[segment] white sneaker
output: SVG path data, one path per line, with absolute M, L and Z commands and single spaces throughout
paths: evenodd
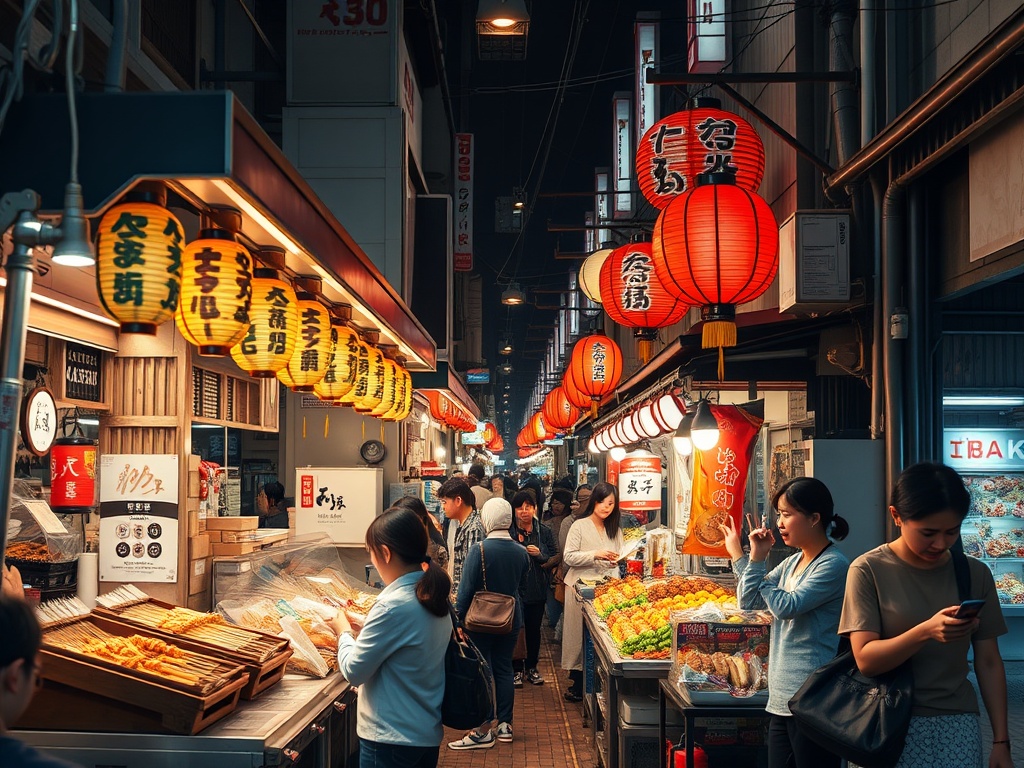
M 486 749 L 493 747 L 496 742 L 495 736 L 493 732 L 489 730 L 484 734 L 480 734 L 475 731 L 469 731 L 462 739 L 448 743 L 449 748 L 455 750 Z M 509 740 L 511 740 L 511 732 L 509 732 Z
M 513 742 L 513 733 L 511 725 L 505 721 L 498 724 L 496 731 L 497 735 L 496 737 L 498 741 L 505 742 Z

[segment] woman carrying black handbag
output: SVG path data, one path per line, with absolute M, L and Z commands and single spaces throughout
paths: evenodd
M 959 541 L 961 525 L 971 506 L 970 495 L 959 475 L 948 466 L 924 462 L 907 468 L 895 482 L 889 510 L 901 537 L 858 557 L 850 567 L 839 632 L 848 635 L 860 673 L 873 677 L 891 671 L 910 659 L 914 683 L 912 714 L 905 746 L 897 768 L 944 766 L 979 768 L 983 765 L 978 700 L 968 679 L 968 652 L 973 644 L 975 672 L 994 733 L 988 768 L 1013 768 L 1008 731 L 1006 676 L 996 637 L 1007 632 L 991 571 L 979 561 L 969 557 L 970 597 L 985 603 L 975 618 L 957 618 L 960 599 L 950 549 Z
M 513 740 L 512 722 L 514 697 L 512 656 L 523 620 L 523 610 L 519 596 L 525 585 L 531 559 L 525 549 L 512 539 L 509 532 L 513 515 L 509 502 L 501 498 L 492 498 L 485 502 L 481 511 L 481 518 L 486 538 L 467 553 L 459 585 L 456 608 L 459 617 L 465 622 L 476 592 L 484 592 L 515 597 L 515 606 L 512 621 L 507 632 L 500 634 L 468 630 L 467 634 L 486 659 L 494 678 L 496 703 L 494 717 L 470 731 L 461 739 L 448 743 L 449 748 L 456 750 L 484 749 L 493 747 L 497 741 L 509 742 Z M 497 718 L 497 729 L 491 730 L 493 718 Z

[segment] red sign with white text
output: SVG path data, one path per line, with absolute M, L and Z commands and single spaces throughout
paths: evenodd
M 301 497 L 300 506 L 303 508 L 312 508 L 314 503 L 313 499 L 314 491 L 314 479 L 312 475 L 302 475 L 301 480 Z
M 473 265 L 473 185 L 474 181 L 473 144 L 473 134 L 459 133 L 456 137 L 455 177 L 456 181 L 453 205 L 453 217 L 454 271 L 472 271 Z

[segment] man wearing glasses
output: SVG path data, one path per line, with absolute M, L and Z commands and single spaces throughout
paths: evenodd
M 77 768 L 73 764 L 50 757 L 10 736 L 8 731 L 28 707 L 38 683 L 41 631 L 33 610 L 25 601 L 5 593 L 0 596 L 0 766 L 24 768 Z

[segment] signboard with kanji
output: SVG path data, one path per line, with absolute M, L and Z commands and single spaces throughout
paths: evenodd
M 326 533 L 337 546 L 364 546 L 367 527 L 383 510 L 383 468 L 345 468 L 303 467 L 296 469 L 295 495 L 296 531 L 298 535 L 310 533 Z
M 106 582 L 176 582 L 178 578 L 178 456 L 174 454 L 145 455 L 129 454 L 103 454 L 100 459 L 100 506 L 99 579 Z
M 473 271 L 473 189 L 474 183 L 473 134 L 459 132 L 456 136 L 455 178 L 456 180 L 453 204 L 453 237 L 454 271 Z

